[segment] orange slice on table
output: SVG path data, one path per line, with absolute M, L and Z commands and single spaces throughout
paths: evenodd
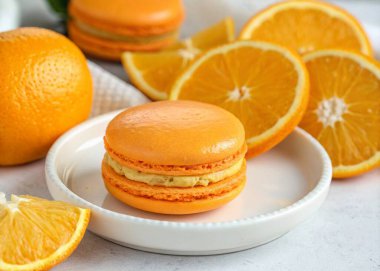
M 199 53 L 207 49 L 233 41 L 234 37 L 234 24 L 231 18 L 227 18 L 216 25 L 196 34 L 192 37 L 177 43 L 167 50 L 158 52 L 143 53 L 133 52 L 127 52 L 122 55 L 122 63 L 132 83 L 149 97 L 154 100 L 164 100 L 168 98 L 168 94 L 176 77 Z
M 310 101 L 306 112 L 300 126 L 316 138 L 324 147 L 332 160 L 334 177 L 339 178 L 353 176 L 367 171 L 380 164 L 380 64 L 374 60 L 357 53 L 339 50 L 322 50 L 303 56 L 310 74 Z
M 46 270 L 54 266 L 68 257 L 78 245 L 84 234 L 88 224 L 90 216 L 90 210 L 79 208 L 63 202 L 52 201 L 30 196 L 11 196 L 11 201 L 6 201 L 4 193 L 0 193 L 0 270 L 12 271 L 19 270 Z
M 278 45 L 263 42 L 243 41 L 239 41 L 212 49 L 203 54 L 190 65 L 176 81 L 171 91 L 170 98 L 175 99 L 196 100 L 221 106 L 236 115 L 242 122 L 245 128 L 248 147 L 248 157 L 257 155 L 269 149 L 281 141 L 294 129 L 301 119 L 307 105 L 309 84 L 307 71 L 298 54 Z
M 356 50 L 368 55 L 372 55 L 372 50 L 367 35 L 357 20 L 350 14 L 344 10 L 338 7 L 319 1 L 297 0 L 299 1 L 288 1 L 275 4 L 253 16 L 246 24 L 243 28 L 240 34 L 240 39 L 245 39 L 258 40 L 276 43 L 295 49 L 301 54 L 321 49 L 334 48 L 338 48 L 352 50 Z

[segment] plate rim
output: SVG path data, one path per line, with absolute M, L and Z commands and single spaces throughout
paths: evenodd
M 49 183 L 53 184 L 74 202 L 80 206 L 94 210 L 110 218 L 114 218 L 128 222 L 147 225 L 148 224 L 158 226 L 175 228 L 180 227 L 184 227 L 193 229 L 222 228 L 233 228 L 271 220 L 287 214 L 316 199 L 327 189 L 328 191 L 332 178 L 332 166 L 331 161 L 327 153 L 320 143 L 304 130 L 298 127 L 293 131 L 300 134 L 308 140 L 318 152 L 322 159 L 322 169 L 321 176 L 314 188 L 303 197 L 297 201 L 285 207 L 266 213 L 249 217 L 225 221 L 211 222 L 182 222 L 162 220 L 158 220 L 133 216 L 128 214 L 123 214 L 103 208 L 82 198 L 67 187 L 59 177 L 55 163 L 57 157 L 57 153 L 60 148 L 65 142 L 79 133 L 84 129 L 94 126 L 111 118 L 123 110 L 118 110 L 103 114 L 90 119 L 70 129 L 58 138 L 47 153 L 45 165 L 45 179 L 49 189 L 50 194 L 54 198 L 50 190 Z

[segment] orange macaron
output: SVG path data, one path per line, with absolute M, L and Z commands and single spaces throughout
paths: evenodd
M 108 191 L 119 200 L 133 207 L 147 211 L 166 214 L 187 214 L 203 212 L 217 208 L 234 199 L 243 190 L 246 180 L 246 166 L 244 157 L 247 149 L 243 125 L 234 115 L 219 107 L 204 103 L 189 101 L 161 101 L 130 108 L 117 115 L 108 125 L 104 138 L 106 152 L 102 164 L 102 174 L 105 185 Z
M 121 53 L 125 51 L 152 51 L 161 49 L 170 45 L 177 40 L 178 34 L 178 30 L 184 18 L 184 10 L 181 0 L 111 0 L 71 0 L 69 4 L 69 13 L 68 30 L 70 38 L 84 51 L 89 54 L 98 57 L 110 60 L 120 60 Z

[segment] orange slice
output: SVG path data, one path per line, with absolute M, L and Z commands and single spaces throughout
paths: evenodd
M 352 52 L 337 50 L 322 50 L 303 56 L 310 74 L 310 90 L 311 98 L 306 112 L 300 126 L 316 138 L 324 147 L 330 156 L 333 166 L 333 176 L 337 178 L 350 177 L 367 171 L 380 164 L 380 65 L 374 59 Z
M 154 100 L 164 100 L 168 98 L 168 94 L 175 79 L 182 70 L 187 67 L 192 60 L 202 51 L 234 40 L 234 24 L 231 18 L 227 18 L 216 25 L 196 34 L 192 37 L 176 44 L 168 50 L 152 53 L 147 53 L 127 52 L 122 55 L 122 63 L 132 83 L 149 97 Z
M 301 119 L 307 105 L 308 95 L 308 75 L 303 63 L 297 53 L 280 46 L 264 42 L 238 41 L 212 49 L 203 54 L 191 64 L 175 82 L 170 95 L 170 99 L 176 99 L 195 100 L 210 103 L 221 106 L 236 115 L 242 122 L 245 128 L 248 147 L 248 157 L 257 155 L 271 148 L 287 136 L 295 127 Z
M 243 28 L 239 38 L 266 41 L 276 43 L 295 49 L 301 54 L 321 49 L 336 48 L 356 50 L 368 55 L 372 55 L 372 50 L 367 36 L 360 24 L 353 16 L 344 10 L 338 7 L 319 1 L 297 0 L 299 1 L 288 1 L 273 5 L 251 18 Z
M 5 194 L 0 193 L 0 270 L 6 271 L 25 270 L 46 270 L 54 266 L 68 257 L 78 245 L 84 234 L 89 221 L 90 214 L 90 210 L 79 208 L 63 202 L 51 201 L 35 197 L 27 196 L 11 196 L 11 201 L 6 201 Z

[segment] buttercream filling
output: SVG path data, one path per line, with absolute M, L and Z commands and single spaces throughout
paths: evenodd
M 122 35 L 108 32 L 89 25 L 77 19 L 73 19 L 73 21 L 78 28 L 84 32 L 97 37 L 111 40 L 128 42 L 133 43 L 143 43 L 159 41 L 170 37 L 176 38 L 178 35 L 178 31 L 173 31 L 165 33 L 159 35 L 141 36 L 134 36 Z
M 218 182 L 224 179 L 234 175 L 239 172 L 244 162 L 244 157 L 230 167 L 226 169 L 219 171 L 201 175 L 193 176 L 179 176 L 161 175 L 148 173 L 144 173 L 140 171 L 130 168 L 121 165 L 116 161 L 106 152 L 104 159 L 105 163 L 109 165 L 116 173 L 125 177 L 130 180 L 144 183 L 149 185 L 153 185 L 169 187 L 187 187 L 202 186 L 206 186 L 212 183 Z

